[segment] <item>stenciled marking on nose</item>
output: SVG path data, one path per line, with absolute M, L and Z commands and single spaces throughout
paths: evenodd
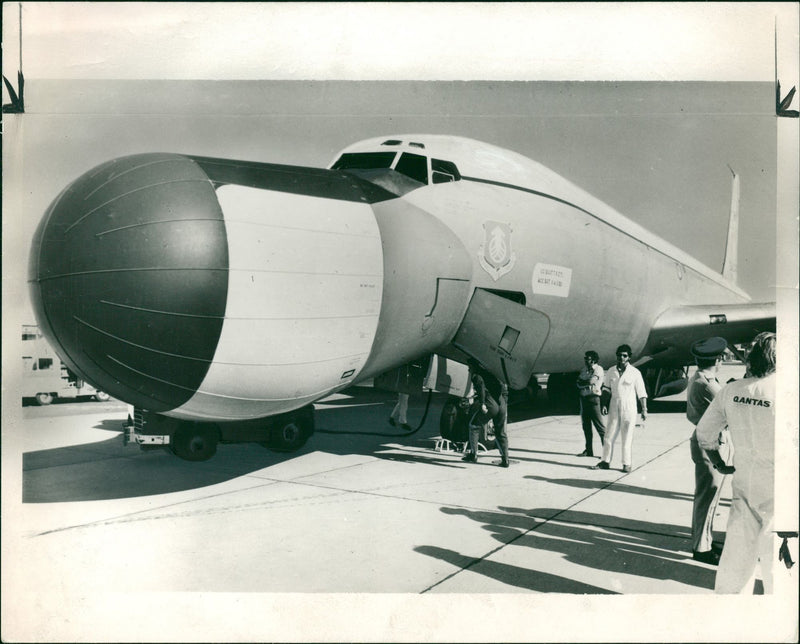
M 37 316 L 49 340 L 73 369 L 103 390 L 127 402 L 155 411 L 165 411 L 180 406 L 194 394 L 210 367 L 220 336 L 227 300 L 228 245 L 223 217 L 212 183 L 195 162 L 181 155 L 149 154 L 120 158 L 102 165 L 79 178 L 56 200 L 38 228 L 31 251 L 30 285 Z

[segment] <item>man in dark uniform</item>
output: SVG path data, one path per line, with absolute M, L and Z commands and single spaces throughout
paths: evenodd
M 691 456 L 695 466 L 695 489 L 692 519 L 692 545 L 693 559 L 712 565 L 718 565 L 721 549 L 713 544 L 713 524 L 725 476 L 715 468 L 706 452 L 698 445 L 696 428 L 690 439 Z M 721 357 L 727 347 L 726 340 L 720 337 L 713 337 L 708 339 L 697 341 L 691 347 L 691 352 L 697 365 L 697 370 L 688 384 L 686 414 L 689 421 L 696 427 L 709 405 L 722 387 L 716 376 Z
M 599 364 L 599 356 L 596 351 L 590 350 L 585 352 L 584 360 L 585 364 L 584 368 L 580 373 L 577 384 L 580 394 L 580 412 L 585 441 L 585 450 L 576 456 L 582 456 L 593 457 L 593 440 L 592 425 L 599 435 L 601 451 L 604 439 L 605 425 L 601 411 L 600 397 L 604 378 L 604 369 Z
M 470 414 L 469 452 L 462 460 L 469 462 L 477 462 L 479 436 L 481 428 L 487 426 L 489 419 L 493 422 L 497 446 L 501 456 L 500 467 L 509 467 L 508 450 L 508 441 L 506 429 L 508 392 L 508 387 L 489 372 L 481 367 L 476 361 L 469 361 L 470 370 L 475 399 Z

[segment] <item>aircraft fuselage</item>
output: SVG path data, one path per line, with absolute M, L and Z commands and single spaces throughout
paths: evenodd
M 37 231 L 31 254 L 29 281 L 40 327 L 68 365 L 96 386 L 133 405 L 180 419 L 232 421 L 264 417 L 295 410 L 338 390 L 429 353 L 478 356 L 493 370 L 489 354 L 510 362 L 512 387 L 523 387 L 532 373 L 576 371 L 585 350 L 594 348 L 607 363 L 619 343 L 628 342 L 636 354 L 645 348 L 660 314 L 678 307 L 702 304 L 744 305 L 750 298 L 729 281 L 534 161 L 495 146 L 457 137 L 416 135 L 363 141 L 343 151 L 328 170 L 167 154 L 145 154 L 113 160 L 78 178 L 53 202 Z

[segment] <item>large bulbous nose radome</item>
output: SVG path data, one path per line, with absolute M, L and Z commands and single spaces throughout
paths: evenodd
M 207 372 L 219 339 L 225 313 L 227 290 L 228 248 L 224 220 L 212 183 L 194 161 L 179 154 L 144 154 L 117 159 L 100 166 L 74 181 L 51 205 L 35 233 L 29 261 L 29 285 L 37 318 L 46 335 L 70 368 L 115 397 L 157 412 L 180 406 L 194 394 Z

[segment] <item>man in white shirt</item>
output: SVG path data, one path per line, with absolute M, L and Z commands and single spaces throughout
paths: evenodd
M 697 439 L 700 447 L 706 450 L 714 466 L 724 474 L 732 474 L 732 501 L 727 528 L 725 546 L 720 559 L 715 584 L 715 593 L 752 593 L 756 567 L 760 563 L 765 595 L 773 590 L 772 564 L 773 555 L 774 467 L 776 366 L 775 333 L 760 333 L 755 339 L 747 358 L 747 376 L 743 379 L 729 383 L 720 390 L 697 425 Z M 735 467 L 726 465 L 719 453 L 721 431 L 727 425 L 735 453 Z
M 641 416 L 643 423 L 647 416 L 647 395 L 642 375 L 638 369 L 629 364 L 632 352 L 630 345 L 622 344 L 616 350 L 617 364 L 605 372 L 603 391 L 604 395 L 601 404 L 601 413 L 609 415 L 603 447 L 603 459 L 591 469 L 609 469 L 613 454 L 614 444 L 619 433 L 622 433 L 622 472 L 631 473 L 633 433 L 637 411 L 637 398 L 641 405 Z M 606 400 L 610 395 L 610 400 Z

